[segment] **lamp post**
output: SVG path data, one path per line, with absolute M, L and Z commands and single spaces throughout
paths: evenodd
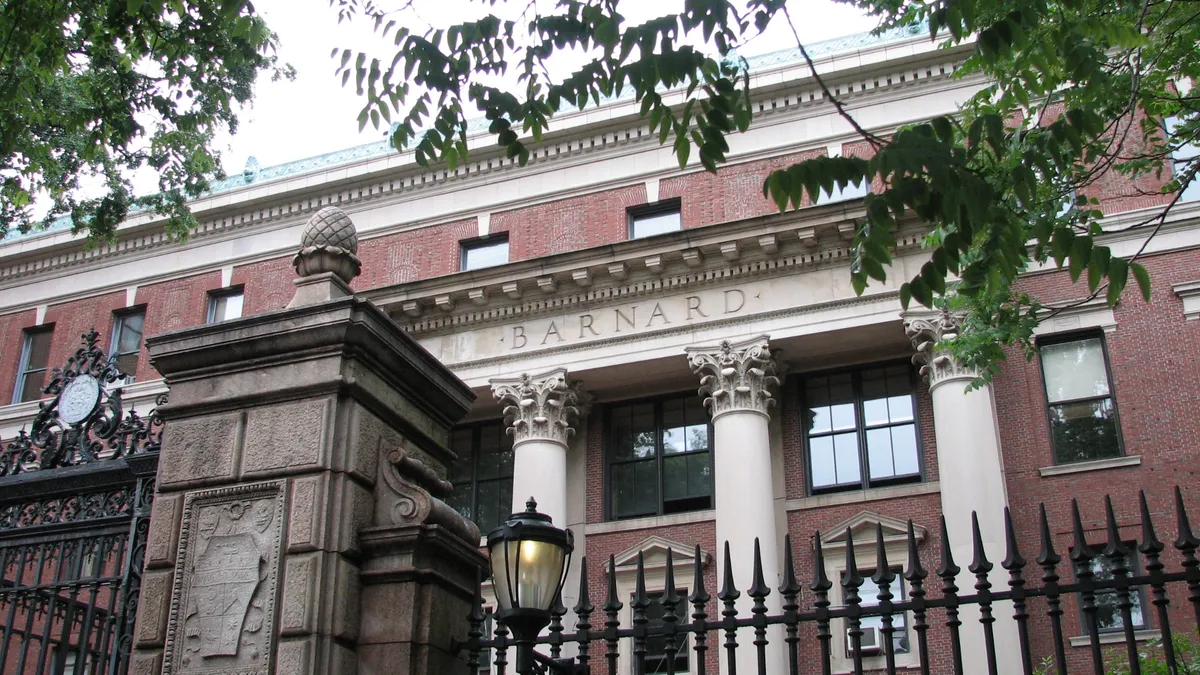
M 499 608 L 494 618 L 511 631 L 517 651 L 515 669 L 521 675 L 537 675 L 550 672 L 563 675 L 578 675 L 581 671 L 571 659 L 557 660 L 536 652 L 534 645 L 539 634 L 551 621 L 551 607 L 559 596 L 565 579 L 573 549 L 573 534 L 569 531 L 555 527 L 550 517 L 537 511 L 537 503 L 530 497 L 525 511 L 512 514 L 506 522 L 488 534 L 487 542 L 495 592 Z

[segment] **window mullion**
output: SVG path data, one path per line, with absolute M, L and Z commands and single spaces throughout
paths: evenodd
M 663 437 L 664 427 L 662 410 L 663 406 L 663 398 L 654 403 L 655 433 L 655 447 L 657 471 L 657 482 L 656 509 L 657 515 L 664 515 L 664 492 Z
M 851 373 L 852 392 L 854 399 L 856 438 L 860 464 L 860 483 L 864 489 L 870 487 L 870 482 L 867 444 L 866 440 L 865 411 L 861 386 L 861 371 L 856 370 Z
M 480 490 L 479 485 L 479 465 L 481 450 L 481 438 L 483 425 L 476 425 L 473 430 L 471 448 L 472 457 L 471 462 L 471 484 L 472 504 L 471 509 L 473 520 L 479 520 L 480 516 L 479 506 L 480 502 L 479 495 Z

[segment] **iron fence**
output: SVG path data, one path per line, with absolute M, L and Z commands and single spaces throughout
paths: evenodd
M 29 431 L 0 446 L 0 673 L 7 675 L 121 675 L 128 670 L 163 423 L 155 413 L 143 416 L 126 409 L 117 383 L 127 376 L 97 347 L 98 333 L 90 331 L 64 368 L 54 370 Z
M 895 633 L 910 627 L 915 636 L 917 662 L 902 669 L 962 675 L 965 660 L 973 672 L 1001 673 L 995 636 L 997 621 L 1014 621 L 1019 643 L 1018 666 L 1025 675 L 1068 672 L 1080 659 L 1068 659 L 1064 599 L 1076 599 L 1086 632 L 1088 672 L 1104 675 L 1112 660 L 1101 640 L 1101 616 L 1118 617 L 1121 672 L 1141 675 L 1145 637 L 1135 631 L 1134 610 L 1145 611 L 1134 599 L 1146 591 L 1159 635 L 1160 673 L 1185 673 L 1184 655 L 1177 654 L 1172 618 L 1190 625 L 1190 632 L 1200 625 L 1200 539 L 1193 533 L 1180 489 L 1175 489 L 1176 538 L 1169 544 L 1158 539 L 1144 493 L 1140 493 L 1141 537 L 1134 543 L 1121 536 L 1110 498 L 1105 497 L 1106 543 L 1102 548 L 1088 544 L 1077 503 L 1072 500 L 1073 541 L 1064 558 L 1056 548 L 1044 505 L 1039 507 L 1040 551 L 1031 562 L 1022 553 L 1009 509 L 1004 511 L 1006 557 L 998 563 L 1009 574 L 1006 587 L 993 583 L 994 562 L 987 558 L 977 518 L 972 517 L 973 557 L 965 573 L 974 580 L 973 593 L 960 588 L 963 571 L 954 559 L 942 516 L 938 567 L 931 572 L 922 565 L 912 521 L 907 522 L 907 564 L 899 571 L 889 565 L 882 526 L 876 529 L 874 574 L 860 574 L 851 531 L 846 533 L 845 570 L 840 574 L 841 604 L 834 607 L 819 531 L 813 541 L 813 580 L 804 587 L 797 578 L 790 537 L 785 540 L 784 583 L 775 591 L 765 581 L 756 541 L 752 584 L 741 591 L 733 578 L 728 543 L 724 549 L 723 581 L 715 599 L 708 592 L 699 545 L 691 565 L 691 592 L 685 597 L 677 592 L 673 555 L 668 549 L 659 619 L 651 624 L 646 611 L 651 606 L 642 555 L 637 556 L 636 588 L 630 600 L 631 625 L 621 625 L 622 603 L 613 557 L 607 563 L 607 597 L 598 609 L 590 600 L 587 558 L 582 559 L 574 633 L 563 630 L 567 609 L 558 601 L 548 632 L 537 641 L 564 672 L 590 673 L 593 668 L 615 675 L 620 671 L 622 643 L 631 646 L 630 669 L 635 674 L 676 672 L 676 656 L 688 649 L 696 654 L 689 672 L 704 675 L 722 660 L 727 674 L 737 675 L 738 649 L 754 649 L 757 675 L 819 671 L 823 675 L 832 674 L 835 630 L 845 630 L 849 664 L 856 675 L 864 673 L 864 620 L 878 618 L 882 663 L 869 670 L 897 673 Z M 491 622 L 479 593 L 471 613 L 464 657 L 472 673 L 488 670 L 503 675 L 509 667 L 508 651 L 515 645 L 506 627 Z M 984 654 L 963 654 L 964 607 L 978 608 L 970 613 L 983 633 Z M 787 652 L 779 665 L 768 669 L 769 632 L 781 629 Z M 1048 625 L 1050 650 L 1037 654 L 1030 631 Z M 930 647 L 932 638 L 949 643 L 948 658 L 935 666 Z M 743 592 L 753 601 L 750 616 L 740 616 L 736 604 Z M 663 655 L 647 670 L 648 643 L 655 640 Z M 1169 588 L 1186 588 L 1186 599 L 1172 608 Z M 1172 546 L 1178 553 L 1179 567 L 1170 570 L 1163 554 Z M 876 590 L 872 604 L 859 593 L 868 579 Z M 770 613 L 767 601 L 776 592 L 783 611 Z M 573 645 L 574 658 L 562 659 L 564 645 Z M 1196 654 L 1190 655 L 1190 668 L 1200 667 Z M 1098 577 L 1095 564 L 1102 563 L 1106 573 Z M 802 608 L 802 591 L 812 593 Z M 1074 575 L 1074 581 L 1064 581 L 1063 572 Z

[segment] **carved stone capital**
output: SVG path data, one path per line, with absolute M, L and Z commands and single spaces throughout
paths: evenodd
M 904 315 L 905 330 L 916 350 L 912 362 L 920 367 L 920 375 L 927 377 L 931 388 L 942 382 L 952 379 L 966 377 L 975 378 L 978 374 L 973 368 L 965 367 L 957 361 L 949 350 L 936 348 L 938 344 L 947 340 L 951 340 L 958 335 L 962 327 L 962 317 L 943 310 L 941 314 Z
M 689 364 L 694 372 L 701 377 L 699 394 L 707 396 L 705 403 L 714 418 L 723 413 L 737 411 L 749 411 L 767 414 L 774 400 L 769 388 L 779 384 L 777 359 L 778 351 L 772 352 L 769 345 L 768 337 L 764 335 L 739 343 L 724 341 L 717 345 L 691 347 L 687 348 Z
M 535 375 L 525 374 L 515 378 L 498 378 L 490 381 L 495 398 L 506 405 L 504 412 L 508 433 L 514 435 L 514 444 L 529 440 L 544 440 L 566 445 L 569 438 L 575 431 L 572 423 L 581 415 L 580 404 L 586 405 L 588 398 L 580 389 L 580 383 L 568 381 L 566 369 L 559 368 L 545 373 Z

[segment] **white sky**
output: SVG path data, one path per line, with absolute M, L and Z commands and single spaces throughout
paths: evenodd
M 395 49 L 375 38 L 365 20 L 340 24 L 328 0 L 255 0 L 255 7 L 281 39 L 280 60 L 294 66 L 298 74 L 294 81 L 271 82 L 269 77 L 260 76 L 253 105 L 242 114 L 238 134 L 219 145 L 227 173 L 240 173 L 249 156 L 255 156 L 263 168 L 383 139 L 383 133 L 369 125 L 359 134 L 357 119 L 362 103 L 352 86 L 341 88 L 330 53 L 336 47 L 352 47 L 389 60 Z M 825 0 L 801 0 L 790 5 L 801 39 L 811 42 L 872 30 L 877 23 L 855 8 Z M 416 0 L 416 16 L 410 11 L 397 18 L 417 33 L 425 28 L 422 20 L 440 27 L 473 18 L 486 9 L 502 16 L 505 9 L 503 2 L 493 9 L 478 1 L 458 0 Z M 747 57 L 796 46 L 781 14 L 766 33 L 754 39 L 739 52 Z M 678 11 L 683 2 L 670 0 L 626 0 L 620 8 L 634 24 L 660 15 Z M 380 6 L 399 5 L 398 0 L 380 0 Z M 512 3 L 513 7 L 524 7 L 526 2 Z M 540 0 L 546 8 L 553 0 Z

